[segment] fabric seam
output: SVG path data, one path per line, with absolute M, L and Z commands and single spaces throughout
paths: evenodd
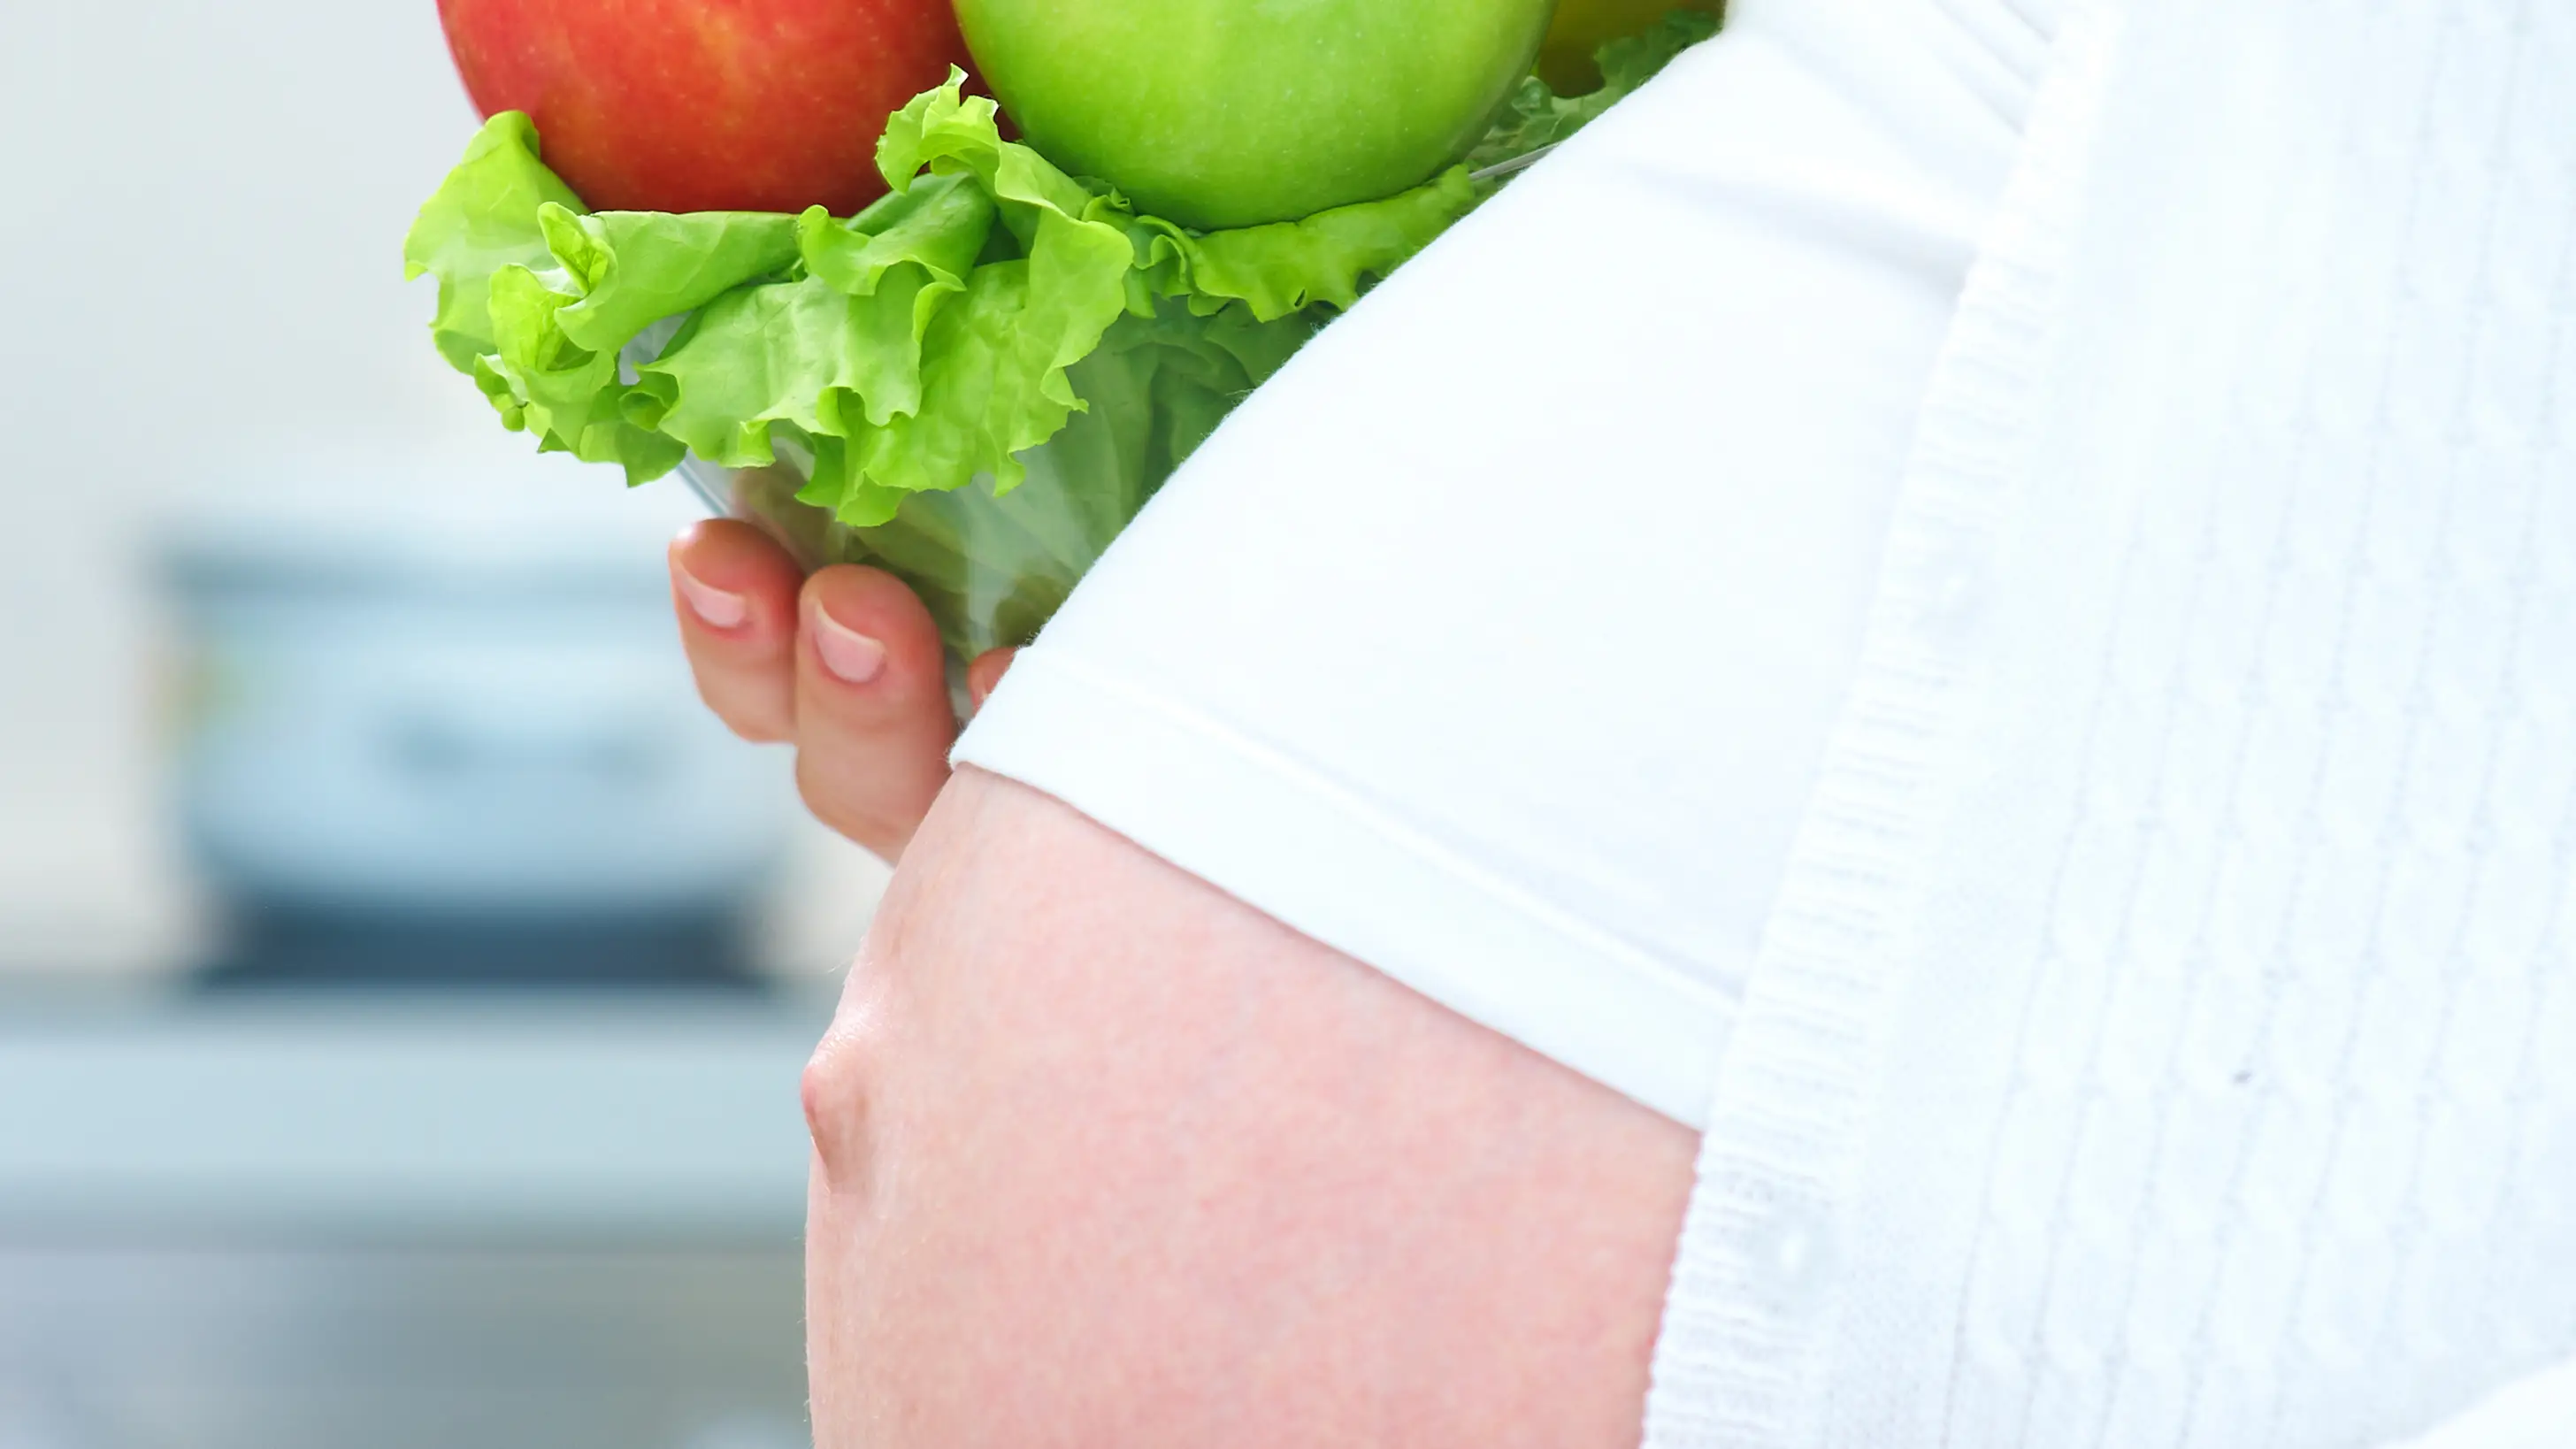
M 1405 854 L 1592 955 L 1615 962 L 1675 994 L 1701 999 L 1728 1013 L 1735 1009 L 1735 996 L 1665 962 L 1650 948 L 1618 937 L 1483 870 L 1418 831 L 1405 827 L 1362 791 L 1281 750 L 1252 739 L 1218 721 L 1082 661 L 1040 649 L 1030 650 L 1014 668 L 1056 674 L 1196 737 L 1259 772 L 1282 781 L 1309 798 L 1329 800 L 1335 812 L 1390 849 Z
M 2059 50 L 1928 387 L 1855 682 L 1792 853 L 1721 1068 L 1655 1357 L 1646 1414 L 1647 1449 L 1790 1449 L 1817 1443 L 1828 1389 L 1820 1374 L 1836 1326 L 1830 1291 L 1817 1295 L 1814 1278 L 1857 1179 L 1890 1038 L 1889 1013 L 1909 971 L 1904 949 L 1920 895 L 1939 859 L 1939 826 L 1958 787 L 1958 748 L 1993 625 L 1976 608 L 1981 575 L 2010 519 L 2056 287 L 2118 21 L 2107 0 L 2069 13 Z

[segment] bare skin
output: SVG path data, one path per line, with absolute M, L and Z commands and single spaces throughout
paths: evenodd
M 830 570 L 799 587 L 787 560 L 746 528 L 708 524 L 673 547 L 683 627 L 708 701 L 743 734 L 795 743 L 808 799 L 828 822 L 901 860 L 901 871 L 804 1082 L 816 1149 L 808 1216 L 809 1353 L 817 1442 L 823 1449 L 1449 1446 L 1625 1449 L 1637 1442 L 1651 1348 L 1692 1171 L 1694 1134 L 1264 917 L 1037 791 L 941 761 L 952 731 L 927 618 L 894 580 L 865 570 Z M 883 646 L 882 665 L 856 684 L 829 667 L 868 652 L 816 634 L 846 627 Z M 978 661 L 984 689 L 1006 661 Z

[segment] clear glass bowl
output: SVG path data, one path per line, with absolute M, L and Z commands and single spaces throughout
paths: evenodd
M 887 525 L 856 529 L 796 497 L 808 480 L 811 458 L 781 440 L 777 463 L 737 470 L 689 456 L 680 471 L 713 511 L 753 523 L 785 546 L 807 572 L 845 562 L 884 568 L 912 587 L 930 609 L 955 667 L 993 649 L 1029 643 L 1168 475 L 1169 468 L 1083 468 L 1084 487 L 1067 486 L 1065 463 L 1085 450 L 1117 445 L 1136 420 L 1117 420 L 1104 408 L 1079 414 L 1050 442 L 1019 455 L 1028 476 L 1007 494 L 996 497 L 989 475 L 957 491 L 915 493 Z

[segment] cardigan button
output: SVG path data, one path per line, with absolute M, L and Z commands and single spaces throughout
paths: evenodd
M 1940 561 L 1926 581 L 1918 606 L 1918 627 L 1936 643 L 1957 644 L 1977 627 L 1984 613 L 1989 590 L 1988 573 L 1979 556 L 1963 545 L 1947 551 L 1949 556 Z
M 1829 1221 L 1818 1210 L 1784 1205 L 1756 1229 L 1748 1241 L 1750 1274 L 1757 1295 L 1778 1313 L 1791 1318 L 1806 1318 L 1823 1304 L 1839 1271 L 1838 1239 Z

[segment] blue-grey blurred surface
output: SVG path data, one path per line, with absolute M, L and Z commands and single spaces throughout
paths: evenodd
M 834 974 L 862 935 L 883 871 L 797 813 L 783 760 L 729 740 L 695 709 L 661 592 L 659 543 L 698 511 L 684 491 L 535 453 L 429 347 L 430 283 L 403 280 L 401 235 L 475 128 L 428 0 L 104 0 L 0 5 L 0 407 L 11 454 L 0 472 L 0 1449 L 318 1449 L 322 1446 L 777 1449 L 804 1441 L 797 1232 L 805 1157 L 794 1087 Z
M 429 344 L 434 283 L 403 278 L 402 235 L 478 124 L 447 57 L 434 4 L 348 5 L 328 0 L 101 0 L 0 6 L 0 428 L 11 440 L 0 504 L 0 974 L 152 976 L 186 968 L 222 951 L 225 876 L 331 840 L 343 874 L 381 877 L 396 860 L 420 890 L 438 884 L 418 846 L 433 844 L 506 884 L 584 871 L 648 893 L 660 878 L 724 883 L 700 861 L 739 850 L 767 806 L 792 815 L 779 761 L 664 749 L 689 694 L 658 577 L 660 543 L 703 507 L 671 479 L 630 492 L 619 470 L 536 453 Z M 183 834 L 190 748 L 236 750 L 195 781 L 218 826 L 246 824 L 225 782 L 303 741 L 276 727 L 247 744 L 222 734 L 229 649 L 258 640 L 303 651 L 260 655 L 270 685 L 301 688 L 324 656 L 359 667 L 329 711 L 285 721 L 322 751 L 300 779 L 341 781 L 290 847 L 261 829 Z M 879 875 L 850 847 L 799 823 L 778 869 L 759 872 L 748 949 L 754 969 L 819 976 L 852 947 Z M 468 850 L 475 831 L 435 815 L 416 787 L 443 768 L 485 785 L 548 760 L 572 767 L 519 797 L 522 855 Z M 713 791 L 727 803 L 675 831 L 560 802 L 649 760 L 652 803 Z M 711 782 L 725 769 L 766 769 L 781 788 L 767 800 L 733 799 Z M 463 689 L 400 690 L 444 675 L 505 685 L 501 701 Z M 538 844 L 569 839 L 544 870 L 522 869 Z M 348 587 L 335 602 L 297 612 L 326 583 Z M 606 594 L 624 589 L 632 611 L 603 620 Z
M 745 748 L 704 709 L 674 659 L 665 575 L 657 548 L 584 532 L 577 516 L 518 534 L 470 519 L 425 522 L 418 507 L 328 521 L 273 506 L 258 516 L 234 507 L 224 523 L 179 531 L 163 548 L 184 698 L 175 777 L 186 835 L 204 874 L 226 892 L 310 907 L 687 913 L 735 911 L 775 866 L 795 806 L 781 755 Z
M 305 1449 L 660 1449 L 798 1449 L 805 1444 L 795 1255 L 792 1249 L 435 1249 L 363 1252 L 274 1247 L 251 1249 L 0 1249 L 0 1446 L 10 1449 Z
M 362 510 L 309 497 L 299 504 L 231 500 L 171 529 L 160 553 L 177 681 L 169 772 L 186 851 L 220 909 L 216 972 L 237 981 L 614 983 L 738 980 L 750 974 L 749 920 L 783 856 L 797 809 L 783 753 L 746 748 L 702 707 L 676 658 L 660 552 L 622 527 L 598 527 L 577 511 L 522 508 L 504 521 L 480 510 L 415 502 Z
M 803 1443 L 799 1253 L 805 1150 L 794 1089 L 825 1008 L 809 996 L 667 993 L 532 995 L 242 993 L 135 999 L 13 999 L 0 1014 L 0 1449 L 297 1449 L 301 1446 L 784 1446 Z
M 805 1157 L 796 1075 L 822 1024 L 818 1008 L 770 998 L 675 992 L 631 997 L 246 994 L 109 1010 L 23 1007 L 0 1019 L 0 1242 L 95 1237 L 366 1241 L 793 1242 L 802 1216 Z

